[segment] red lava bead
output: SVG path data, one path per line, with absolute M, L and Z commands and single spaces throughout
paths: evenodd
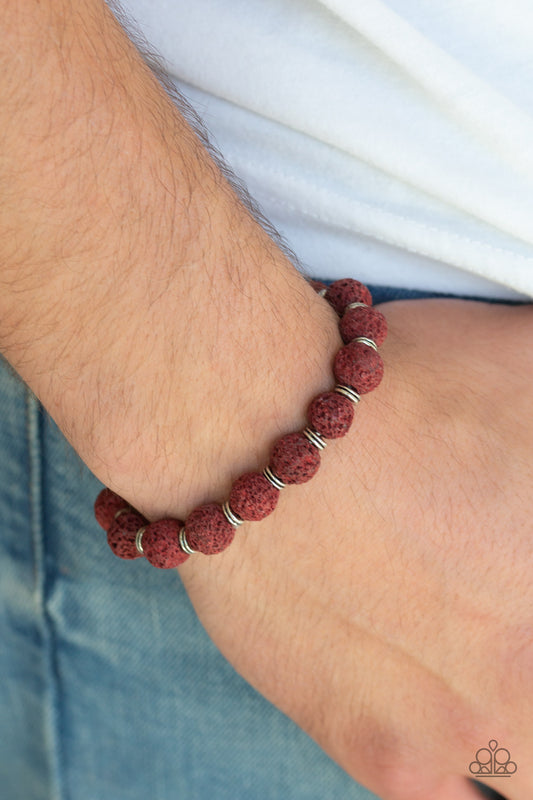
M 352 387 L 357 393 L 364 394 L 376 388 L 382 380 L 383 374 L 383 363 L 379 353 L 372 348 L 362 343 L 352 342 L 339 350 L 334 361 L 334 374 L 338 383 Z
M 131 508 L 125 500 L 109 489 L 106 488 L 101 491 L 96 499 L 94 506 L 94 511 L 95 517 L 99 525 L 106 531 L 110 528 L 114 521 L 115 514 L 120 510 L 126 508 Z
M 342 316 L 347 305 L 356 302 L 360 302 L 370 306 L 372 303 L 372 298 L 369 289 L 363 284 L 353 279 L 342 279 L 332 283 L 328 288 L 326 293 L 325 298 L 332 306 L 340 317 Z
M 346 344 L 358 337 L 366 337 L 371 339 L 379 346 L 384 343 L 387 333 L 387 323 L 383 314 L 375 308 L 369 307 L 359 307 L 352 309 L 348 309 L 340 321 L 339 328 L 343 340 Z
M 309 406 L 308 413 L 308 419 L 312 428 L 326 438 L 340 438 L 348 432 L 354 417 L 354 404 L 346 397 L 335 392 L 327 392 L 316 397 Z
M 264 518 L 274 511 L 279 498 L 279 491 L 261 473 L 246 473 L 238 478 L 233 484 L 229 499 L 229 504 L 232 511 L 245 521 L 258 521 Z
M 216 503 L 208 503 L 194 509 L 187 519 L 185 525 L 185 535 L 190 548 L 207 555 L 220 553 L 231 544 L 235 533 L 235 528 L 227 519 L 220 505 Z
M 316 473 L 320 465 L 320 457 L 318 449 L 301 433 L 292 433 L 281 438 L 275 445 L 272 452 L 269 466 L 277 477 L 285 484 L 301 484 L 311 479 Z
M 184 523 L 176 519 L 163 519 L 151 523 L 147 526 L 142 537 L 142 546 L 146 559 L 155 567 L 162 569 L 174 568 L 185 562 L 190 555 L 181 550 L 179 543 L 179 533 Z
M 140 557 L 135 544 L 137 531 L 147 523 L 146 519 L 136 512 L 130 511 L 119 516 L 110 527 L 107 537 L 108 544 L 115 555 L 123 559 L 134 559 Z

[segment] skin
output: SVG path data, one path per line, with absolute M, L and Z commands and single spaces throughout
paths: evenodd
M 325 452 L 321 471 L 308 485 L 286 490 L 278 514 L 260 523 L 218 558 L 194 557 L 180 569 L 200 618 L 217 645 L 242 674 L 313 736 L 349 773 L 387 800 L 414 798 L 453 800 L 478 796 L 465 780 L 474 753 L 492 738 L 506 745 L 519 767 L 515 776 L 489 782 L 512 800 L 531 797 L 533 737 L 533 610 L 531 600 L 533 436 L 530 425 L 532 357 L 518 344 L 532 335 L 532 311 L 452 301 L 418 301 L 386 305 L 391 332 L 383 351 L 387 369 L 383 385 L 360 404 L 352 433 Z
M 387 373 L 382 386 L 360 404 L 352 433 L 325 451 L 321 470 L 311 483 L 284 492 L 275 515 L 239 534 L 230 549 L 215 558 L 195 556 L 179 569 L 196 610 L 214 641 L 243 676 L 298 723 L 353 776 L 386 800 L 464 800 L 478 796 L 465 777 L 476 750 L 491 738 L 505 743 L 520 768 L 511 779 L 490 782 L 512 800 L 526 800 L 533 792 L 533 605 L 531 596 L 533 436 L 530 423 L 533 325 L 531 310 L 449 301 L 387 304 L 390 334 L 383 351 Z M 38 396 L 93 472 L 150 518 L 187 515 L 200 501 L 224 499 L 235 476 L 264 465 L 274 438 L 304 425 L 306 403 L 331 385 L 329 365 L 340 344 L 334 312 L 316 296 L 244 206 L 101 1 L 7 0 L 3 5 L 5 25 L 0 44 L 0 172 L 3 201 L 0 208 L 0 350 Z

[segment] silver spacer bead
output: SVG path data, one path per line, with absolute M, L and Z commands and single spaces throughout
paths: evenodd
M 264 476 L 276 489 L 281 490 L 286 488 L 286 484 L 281 481 L 272 471 L 270 467 L 266 467 L 263 471 Z
M 179 544 L 183 552 L 187 553 L 188 555 L 192 555 L 197 552 L 189 545 L 186 538 L 185 527 L 182 527 L 179 533 Z
M 327 287 L 322 289 L 321 288 L 318 292 L 317 290 L 317 295 L 322 298 L 324 298 L 327 292 Z
M 350 400 L 355 404 L 359 403 L 361 398 L 359 394 L 355 390 L 348 386 L 340 384 L 338 384 L 334 387 L 334 391 L 339 394 L 346 397 Z
M 361 302 L 354 302 L 347 305 L 344 310 L 344 314 L 347 310 L 362 307 L 370 307 L 366 304 Z
M 146 525 L 137 532 L 135 540 L 135 545 L 137 550 L 142 557 L 144 553 L 142 543 L 142 539 L 146 529 Z
M 370 347 L 377 352 L 378 348 L 376 343 L 371 339 L 367 337 L 357 337 L 352 341 L 357 342 L 363 344 Z
M 244 520 L 243 520 L 237 515 L 233 512 L 229 504 L 229 501 L 227 501 L 222 505 L 222 509 L 229 523 L 236 528 L 243 524 Z
M 326 449 L 327 443 L 319 433 L 310 427 L 306 427 L 303 431 L 303 435 L 308 439 L 310 443 L 314 445 L 317 449 L 322 450 Z
M 114 518 L 116 521 L 123 514 L 131 511 L 131 507 L 127 507 L 120 509 L 115 513 Z

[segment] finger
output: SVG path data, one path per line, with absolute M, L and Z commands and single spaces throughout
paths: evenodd
M 491 779 L 490 784 L 477 783 L 478 798 L 487 798 L 487 800 L 527 800 L 531 800 L 532 796 L 531 785 L 527 786 L 527 779 L 520 780 L 518 775 L 505 779 Z
M 507 799 L 494 788 L 486 785 L 477 781 L 472 781 L 472 783 L 478 793 L 478 798 L 484 798 L 484 800 L 505 800 Z
M 483 797 L 473 781 L 461 776 L 451 775 L 444 778 L 436 779 L 428 776 L 412 776 L 408 782 L 404 782 L 402 786 L 392 787 L 380 795 L 386 800 L 482 800 Z M 495 795 L 493 800 L 499 800 L 499 795 Z
M 426 800 L 482 800 L 482 796 L 475 784 L 475 782 L 461 776 L 450 776 L 442 781 L 435 793 L 430 795 Z M 494 800 L 498 797 L 497 795 Z

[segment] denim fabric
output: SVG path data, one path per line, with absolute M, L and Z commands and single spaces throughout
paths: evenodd
M 301 731 L 237 675 L 212 644 L 196 618 L 176 571 L 157 571 L 141 560 L 126 564 L 113 556 L 92 514 L 92 504 L 101 486 L 71 449 L 50 417 L 4 364 L 0 371 L 0 797 L 5 800 L 225 800 L 368 800 L 374 796 L 356 784 Z

